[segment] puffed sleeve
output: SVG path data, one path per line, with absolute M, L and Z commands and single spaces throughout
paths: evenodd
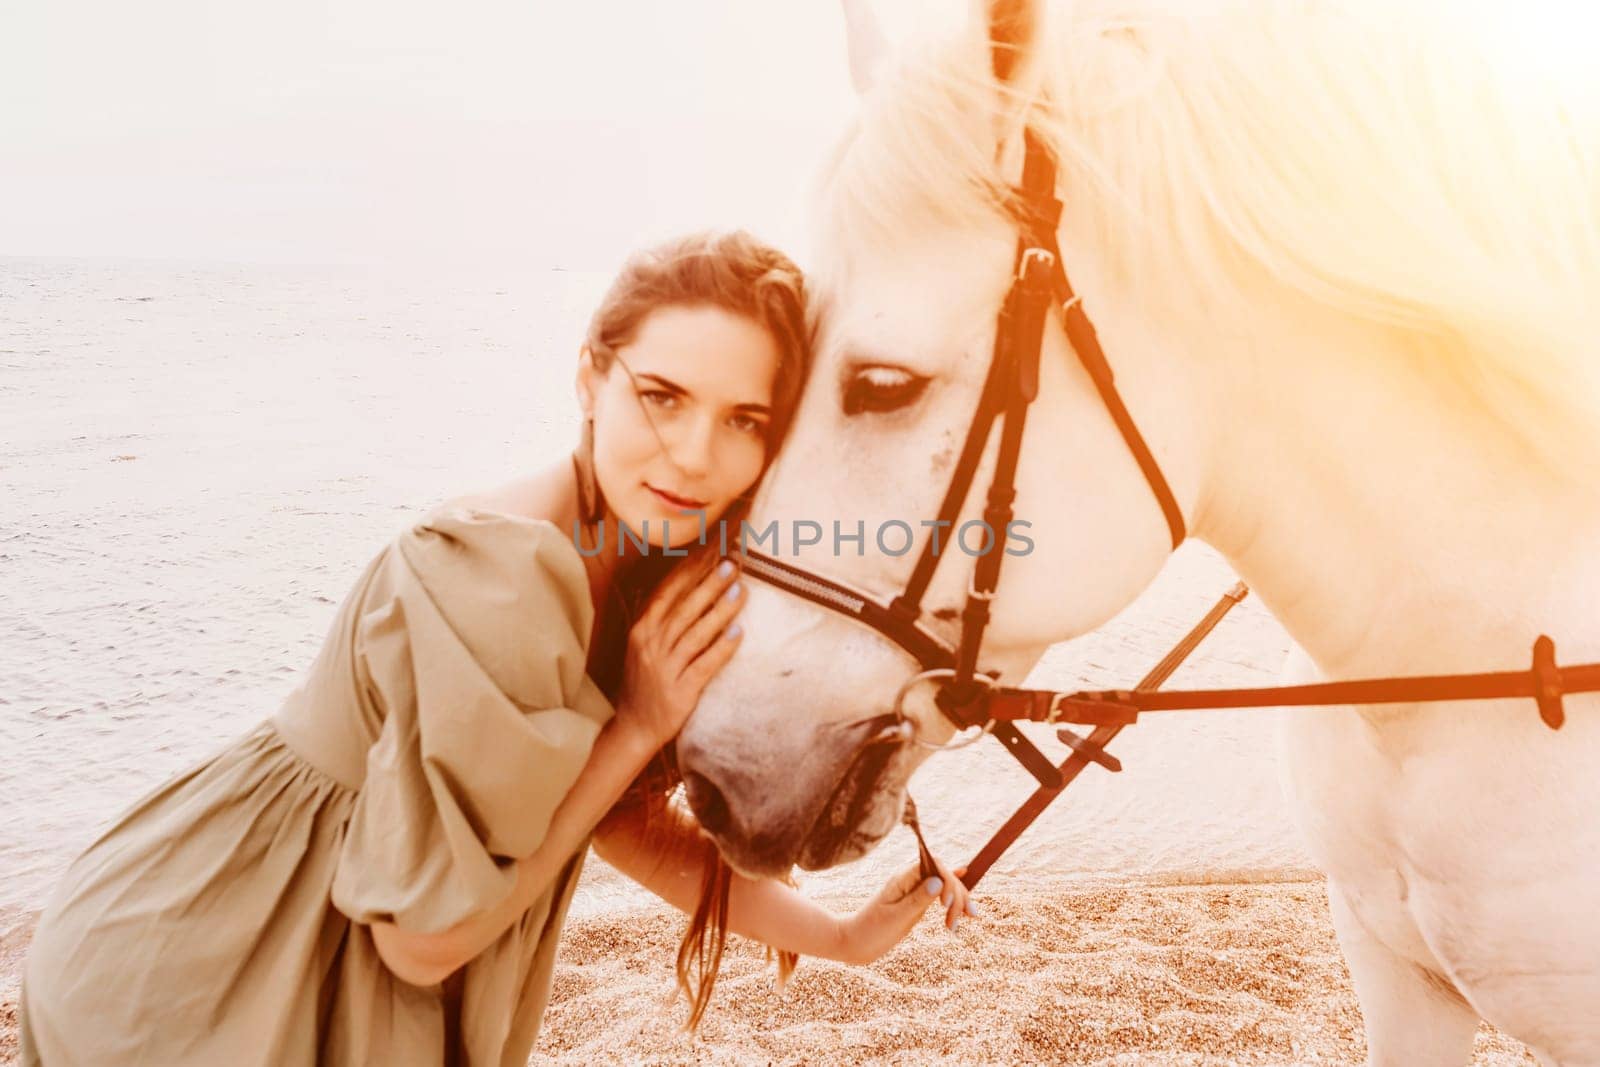
M 466 509 L 440 510 L 399 537 L 368 586 L 352 643 L 357 683 L 382 719 L 344 840 L 332 888 L 333 906 L 356 922 L 390 921 L 416 933 L 440 931 L 505 899 L 515 884 L 514 860 L 532 853 L 543 839 L 555 808 L 573 784 L 612 708 L 584 671 L 593 610 L 584 568 L 575 548 L 554 524 Z

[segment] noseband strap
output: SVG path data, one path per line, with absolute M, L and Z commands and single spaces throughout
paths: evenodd
M 956 653 L 946 643 L 920 625 L 915 616 L 908 618 L 877 602 L 867 595 L 846 585 L 746 548 L 743 554 L 743 571 L 796 596 L 858 621 L 885 636 L 915 658 L 924 670 L 953 667 Z

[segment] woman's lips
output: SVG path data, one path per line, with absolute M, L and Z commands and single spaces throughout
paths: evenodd
M 689 498 L 680 497 L 644 483 L 646 488 L 664 502 L 671 506 L 686 509 L 702 509 L 706 506 L 706 502 Z

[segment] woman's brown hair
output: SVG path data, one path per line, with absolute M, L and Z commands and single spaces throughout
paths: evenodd
M 809 368 L 810 347 L 806 324 L 806 295 L 802 273 L 788 257 L 741 230 L 701 232 L 680 237 L 634 254 L 628 259 L 592 316 L 584 342 L 598 371 L 608 373 L 619 349 L 631 341 L 648 315 L 661 308 L 711 306 L 748 317 L 767 329 L 780 351 L 767 430 L 768 460 L 785 436 Z
M 634 254 L 624 265 L 591 319 L 584 343 L 597 370 L 608 374 L 619 349 L 628 345 L 650 313 L 666 307 L 711 306 L 748 317 L 767 329 L 779 351 L 766 437 L 766 461 L 770 462 L 788 431 L 809 367 L 810 353 L 803 274 L 788 257 L 740 230 L 728 232 L 708 231 L 683 236 Z M 696 1029 L 709 1003 L 725 943 L 728 897 L 733 873 L 710 839 L 704 839 L 701 897 L 680 945 L 677 963 L 678 984 L 691 1004 L 687 1027 Z M 589 673 L 607 696 L 615 699 L 621 684 L 628 632 L 654 589 L 676 563 L 694 566 L 695 552 L 688 558 L 646 554 L 631 559 L 614 581 L 610 602 L 600 607 L 601 623 L 589 656 Z M 614 808 L 643 810 L 647 832 L 652 813 L 672 800 L 682 781 L 671 746 L 656 755 Z M 719 518 L 736 531 L 749 507 L 749 490 Z M 780 984 L 798 962 L 793 952 L 778 952 Z

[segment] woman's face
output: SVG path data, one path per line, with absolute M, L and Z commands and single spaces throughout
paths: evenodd
M 699 538 L 701 515 L 711 524 L 760 476 L 766 456 L 766 435 L 780 351 L 770 333 L 753 318 L 710 306 L 669 306 L 650 312 L 606 373 L 597 372 L 587 351 L 580 362 L 577 392 L 586 414 L 594 418 L 594 452 L 597 480 L 611 512 L 637 534 L 647 534 L 650 545 L 678 547 Z

